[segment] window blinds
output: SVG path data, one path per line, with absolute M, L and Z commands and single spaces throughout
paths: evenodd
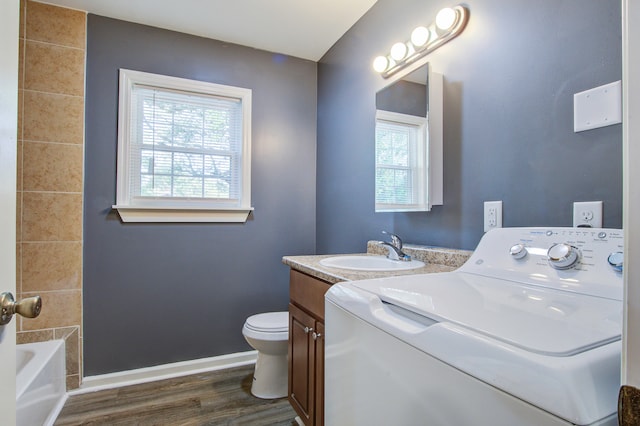
M 242 103 L 241 99 L 189 93 L 156 88 L 142 85 L 133 85 L 131 98 L 130 157 L 131 171 L 129 181 L 130 194 L 137 199 L 209 199 L 234 205 L 238 204 L 241 197 L 242 131 Z
M 414 172 L 416 161 L 416 148 L 418 127 L 389 121 L 377 120 L 376 125 L 376 175 L 375 180 L 376 204 L 406 205 L 415 203 Z

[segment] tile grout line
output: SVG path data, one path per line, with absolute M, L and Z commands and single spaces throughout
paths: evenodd
M 75 50 L 80 51 L 85 51 L 87 47 L 78 47 L 61 44 L 56 43 L 47 41 L 28 38 L 25 34 L 24 40 L 29 42 L 55 47 Z M 26 27 L 25 29 L 25 33 L 26 33 Z
M 84 101 L 85 96 L 84 94 L 80 95 L 70 94 L 66 93 L 54 92 L 42 90 L 37 90 L 29 88 L 26 88 L 23 83 L 23 88 L 21 89 L 23 92 L 27 92 L 40 94 L 53 95 L 79 99 Z
M 68 191 L 59 191 L 47 190 L 49 191 L 43 190 L 24 190 L 21 192 L 26 193 L 37 193 L 52 194 L 56 194 L 77 195 L 82 195 L 83 193 L 82 191 L 78 192 Z
M 37 140 L 27 139 L 23 139 L 23 143 L 24 142 L 39 144 L 45 144 L 60 145 L 78 147 L 82 147 L 83 143 L 60 142 L 58 141 L 47 141 Z

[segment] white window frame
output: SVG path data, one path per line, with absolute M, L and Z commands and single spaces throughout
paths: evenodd
M 117 210 L 123 222 L 245 222 L 253 208 L 251 204 L 251 103 L 252 91 L 248 89 L 124 69 L 120 69 L 119 92 L 118 145 L 117 176 L 117 189 L 116 204 L 111 207 Z M 140 170 L 134 170 L 135 165 L 130 161 L 131 135 L 132 90 L 136 84 L 163 90 L 228 97 L 240 100 L 242 107 L 242 149 L 240 165 L 240 197 L 236 205 L 230 205 L 226 202 L 203 198 L 175 199 L 169 197 L 144 200 L 131 194 L 129 182 L 132 173 L 140 174 Z
M 412 183 L 411 197 L 414 202 L 409 204 L 393 203 L 379 203 L 376 198 L 375 209 L 376 212 L 396 212 L 429 211 L 428 194 L 429 165 L 428 156 L 429 151 L 427 129 L 427 118 L 393 112 L 392 111 L 376 110 L 376 133 L 378 122 L 388 122 L 404 126 L 415 128 L 416 143 L 414 147 L 409 147 L 410 151 L 410 161 L 407 169 L 409 169 Z M 387 168 L 387 165 L 379 165 L 377 162 L 377 144 L 376 146 L 376 165 L 375 163 L 376 175 L 379 167 Z

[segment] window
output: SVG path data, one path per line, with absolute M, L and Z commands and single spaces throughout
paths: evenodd
M 250 191 L 250 154 L 251 90 L 247 89 L 120 69 L 117 189 L 117 203 L 114 207 L 125 222 L 245 222 L 251 210 Z
M 375 184 L 375 194 L 376 212 L 401 211 L 428 211 L 427 182 L 427 118 L 386 111 L 378 110 L 376 117 L 375 144 L 376 165 Z

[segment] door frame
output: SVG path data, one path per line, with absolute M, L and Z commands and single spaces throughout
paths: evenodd
M 631 213 L 640 211 L 640 170 L 637 166 L 640 160 L 640 81 L 637 77 L 640 72 L 640 26 L 632 27 L 631 22 L 640 22 L 640 3 L 632 0 L 622 0 L 622 61 L 623 113 L 623 227 L 625 236 L 624 301 L 624 314 L 622 346 L 622 383 L 640 388 L 640 316 L 640 268 L 635 268 L 632 260 L 640 257 L 640 219 Z
M 19 26 L 20 0 L 1 0 L 0 5 L 0 52 L 3 52 L 0 64 L 0 262 L 0 292 L 9 291 L 16 294 L 16 179 L 17 157 L 18 97 Z M 0 327 L 0 381 L 0 409 L 2 413 L 2 424 L 13 425 L 16 421 L 16 319 L 8 324 Z

